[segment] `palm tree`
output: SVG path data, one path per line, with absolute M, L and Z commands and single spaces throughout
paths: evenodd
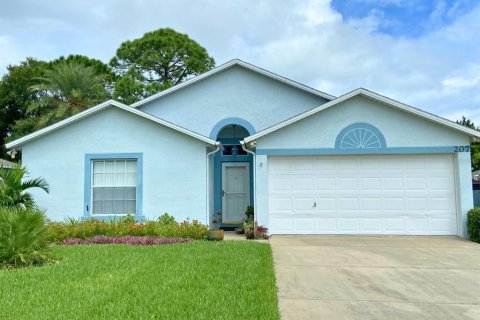
M 42 96 L 39 102 L 32 105 L 30 111 L 39 115 L 37 129 L 49 125 L 73 115 L 105 100 L 108 96 L 107 92 L 104 86 L 104 76 L 97 74 L 94 68 L 86 66 L 77 62 L 62 62 L 55 65 L 50 69 L 46 70 L 44 77 L 38 78 L 39 82 L 30 89 L 37 92 Z
M 62 120 L 87 109 L 107 99 L 109 94 L 105 86 L 104 75 L 98 73 L 93 67 L 89 67 L 79 62 L 73 61 L 61 61 L 51 66 L 51 68 L 44 71 L 44 76 L 36 79 L 39 82 L 29 88 L 37 95 L 37 99 L 31 104 L 27 110 L 28 116 L 16 122 L 13 128 L 13 134 L 8 140 L 14 140 L 21 136 L 43 128 Z
M 0 207 L 9 207 L 27 209 L 37 208 L 32 195 L 27 190 L 34 188 L 40 188 L 49 194 L 49 185 L 43 178 L 25 179 L 28 175 L 27 169 L 19 164 L 17 164 L 12 168 L 0 167 Z

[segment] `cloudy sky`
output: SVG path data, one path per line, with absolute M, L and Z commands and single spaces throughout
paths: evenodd
M 146 32 L 163 27 L 170 27 L 187 34 L 206 48 L 219 65 L 236 57 L 334 95 L 339 95 L 358 87 L 364 87 L 409 104 L 454 120 L 463 114 L 480 124 L 480 1 L 476 0 L 304 0 L 261 1 L 245 0 L 232 1 L 220 0 L 171 1 L 139 0 L 83 0 L 79 1 L 51 0 L 16 0 L 2 3 L 0 14 L 0 75 L 5 73 L 7 65 L 18 63 L 28 56 L 48 60 L 70 54 L 82 54 L 108 62 L 122 41 L 140 37 Z

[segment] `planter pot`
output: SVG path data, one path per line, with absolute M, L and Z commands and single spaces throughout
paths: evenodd
M 217 241 L 225 239 L 224 238 L 224 230 L 218 229 L 220 230 L 209 230 L 208 233 L 208 239 L 211 240 Z

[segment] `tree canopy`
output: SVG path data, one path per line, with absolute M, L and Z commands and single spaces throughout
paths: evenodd
M 121 44 L 108 65 L 99 60 L 80 55 L 63 56 L 51 61 L 40 61 L 33 58 L 28 58 L 17 65 L 7 66 L 7 72 L 0 80 L 0 129 L 1 157 L 6 157 L 4 142 L 10 141 L 57 122 L 104 101 L 112 96 L 126 104 L 130 104 L 177 84 L 189 78 L 214 68 L 215 62 L 204 48 L 185 34 L 178 33 L 172 29 L 166 28 L 147 33 L 143 37 L 130 41 L 126 41 Z
M 37 83 L 37 78 L 43 76 L 43 72 L 47 67 L 47 63 L 32 58 L 28 58 L 18 65 L 11 65 L 7 67 L 7 72 L 2 78 L 0 82 L 0 142 L 2 146 L 1 152 L 5 157 L 5 151 L 4 147 L 5 139 L 13 133 L 13 125 L 16 121 L 29 117 L 28 109 L 31 104 L 38 101 L 40 97 L 33 91 L 28 88 Z
M 115 57 L 111 59 L 110 64 L 116 73 L 123 77 L 115 84 L 114 97 L 128 104 L 156 93 L 179 83 L 190 77 L 206 72 L 215 66 L 215 61 L 204 48 L 185 34 L 181 34 L 170 28 L 163 28 L 146 34 L 142 37 L 131 41 L 124 41 L 117 50 Z
M 82 63 L 74 61 L 59 61 L 43 71 L 43 76 L 36 78 L 36 83 L 28 88 L 35 93 L 38 98 L 30 103 L 27 109 L 29 116 L 19 120 L 13 125 L 13 132 L 10 139 L 14 139 L 57 122 L 93 106 L 107 99 L 109 94 L 104 86 L 104 76 L 97 73 L 93 67 L 86 66 Z
M 470 149 L 471 155 L 472 170 L 474 171 L 476 170 L 480 170 L 480 142 L 473 142 Z M 474 122 L 462 115 L 462 119 L 456 121 L 457 123 L 472 129 L 480 131 L 480 127 L 477 127 L 474 123 Z

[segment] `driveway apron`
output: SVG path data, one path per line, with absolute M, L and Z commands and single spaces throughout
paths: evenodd
M 279 303 L 282 319 L 414 319 L 480 319 L 480 245 L 457 237 L 361 236 L 280 236 L 276 235 L 271 238 L 277 283 L 279 291 Z

